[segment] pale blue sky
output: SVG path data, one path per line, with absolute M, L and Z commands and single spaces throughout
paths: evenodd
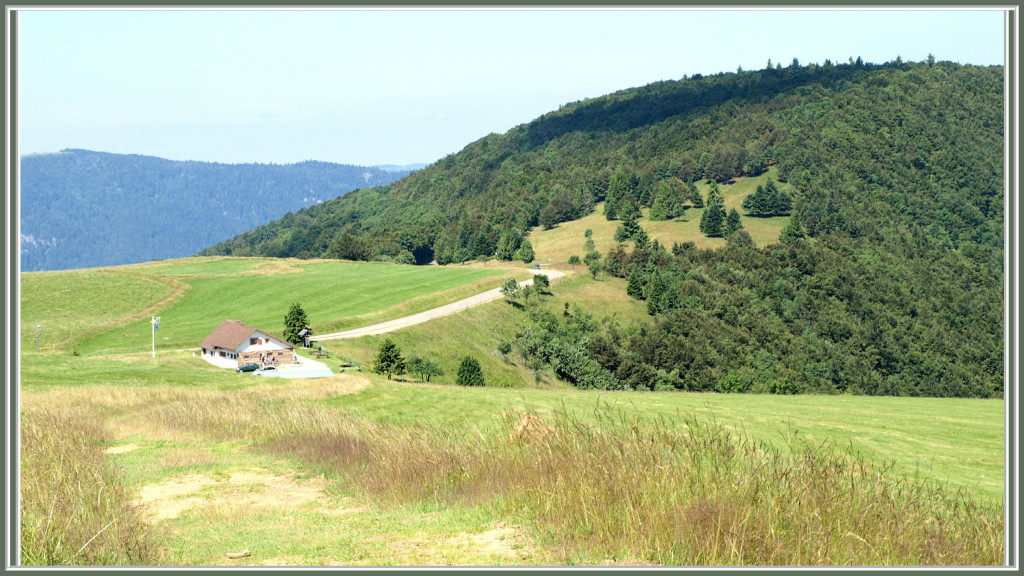
M 29 10 L 19 12 L 19 150 L 23 155 L 72 148 L 150 155 L 179 160 L 288 163 L 310 159 L 363 165 L 432 162 L 492 132 L 501 133 L 566 103 L 660 80 L 764 67 L 768 60 L 788 65 L 795 57 L 802 63 L 845 62 L 852 57 L 879 64 L 897 58 L 919 62 L 932 53 L 939 60 L 984 65 L 1004 63 L 1003 11 L 965 9 L 865 10 L 636 9 L 480 10 L 464 9 L 168 10 Z

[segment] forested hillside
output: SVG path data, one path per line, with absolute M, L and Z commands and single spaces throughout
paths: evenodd
M 613 253 L 596 256 L 601 273 L 628 279 L 630 296 L 647 301 L 653 321 L 641 326 L 620 326 L 591 319 L 585 311 L 559 318 L 537 312 L 525 322 L 519 339 L 506 348 L 511 360 L 549 367 L 561 378 L 581 387 L 999 397 L 1003 389 L 1003 69 L 928 60 L 922 63 L 781 65 L 653 84 L 565 106 L 503 135 L 490 135 L 395 184 L 362 190 L 301 211 L 210 248 L 206 254 L 298 256 L 450 263 L 482 256 L 516 257 L 508 245 L 537 225 L 547 227 L 583 216 L 603 201 L 606 216 L 633 224 L 640 207 L 653 208 L 669 194 L 685 200 L 696 182 L 726 182 L 735 177 L 762 174 L 770 165 L 791 198 L 791 219 L 778 244 L 751 247 L 740 230 L 723 249 L 705 250 L 684 243 L 669 247 L 627 237 Z M 759 217 L 751 204 L 742 218 Z
M 313 161 L 287 165 L 261 164 L 228 164 L 174 161 L 148 156 L 114 154 L 81 150 L 65 150 L 60 153 L 22 157 L 21 165 L 21 245 L 22 269 L 26 271 L 66 269 L 114 265 L 193 255 L 206 247 L 301 208 L 342 195 L 353 189 L 390 183 L 409 173 Z

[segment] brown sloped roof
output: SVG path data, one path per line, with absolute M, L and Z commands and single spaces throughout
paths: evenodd
M 221 348 L 231 350 L 235 350 L 258 329 L 246 326 L 243 323 L 230 320 L 224 320 L 214 331 L 199 343 L 201 347 L 207 349 Z

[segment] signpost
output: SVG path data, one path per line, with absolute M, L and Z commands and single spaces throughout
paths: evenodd
M 33 326 L 36 328 L 36 353 L 40 352 L 40 334 L 41 328 L 47 327 L 45 325 L 37 324 Z
M 153 316 L 151 321 L 152 327 L 152 357 L 156 359 L 155 342 L 155 334 L 158 328 L 160 323 L 160 317 L 156 316 Z

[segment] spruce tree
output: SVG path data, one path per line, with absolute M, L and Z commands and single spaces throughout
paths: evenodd
M 400 349 L 394 342 L 386 338 L 380 347 L 373 370 L 375 373 L 385 375 L 390 380 L 394 374 L 401 374 L 405 372 L 405 362 Z
M 724 235 L 727 237 L 731 236 L 733 233 L 743 228 L 739 212 L 734 208 L 729 210 L 724 227 Z
M 690 201 L 695 208 L 702 208 L 706 205 L 703 198 L 695 184 L 691 183 L 688 183 Z
M 802 224 L 802 220 L 799 212 L 793 214 L 789 222 L 781 232 L 779 238 L 780 242 L 785 243 L 790 243 L 807 236 Z
M 505 261 L 510 261 L 514 259 L 517 251 L 522 243 L 522 234 L 517 230 L 513 229 L 505 232 L 501 237 L 498 243 L 495 255 L 497 259 Z
M 462 386 L 484 386 L 485 383 L 483 374 L 479 362 L 473 357 L 467 356 L 462 359 L 458 370 L 456 384 Z
M 303 330 L 309 330 L 309 324 L 307 316 L 300 304 L 296 302 L 292 304 L 284 320 L 284 324 L 285 328 L 283 334 L 285 340 L 289 343 L 295 345 L 299 345 L 303 344 L 303 337 L 298 334 Z
M 726 217 L 724 209 L 719 203 L 710 203 L 702 215 L 700 225 L 700 231 L 710 237 L 719 237 L 723 235 L 723 229 Z
M 709 192 L 707 206 L 702 216 L 699 228 L 701 232 L 710 237 L 719 237 L 723 235 L 726 220 L 727 216 L 724 207 L 724 199 L 716 182 L 712 182 Z

